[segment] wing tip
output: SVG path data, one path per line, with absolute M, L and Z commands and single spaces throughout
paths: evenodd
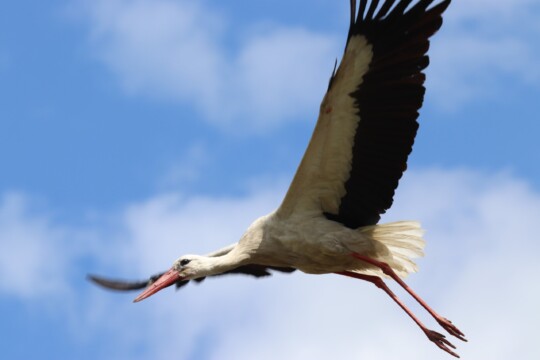
M 368 9 L 368 0 L 360 0 L 360 5 L 357 10 L 357 4 L 356 0 L 350 0 L 350 27 L 351 29 L 356 25 L 374 20 L 379 21 L 396 16 L 402 16 L 410 13 L 413 8 L 421 8 L 424 13 L 433 11 L 441 15 L 448 7 L 453 0 L 419 0 L 412 6 L 409 5 L 417 0 L 384 0 L 381 6 L 379 6 L 380 0 L 372 0 Z M 434 1 L 437 1 L 436 5 L 430 7 Z M 351 33 L 352 29 L 348 32 Z
M 113 290 L 122 291 L 139 290 L 145 288 L 149 285 L 150 280 L 142 281 L 137 281 L 131 282 L 119 280 L 114 280 L 91 274 L 87 274 L 86 279 L 94 284 L 106 289 Z

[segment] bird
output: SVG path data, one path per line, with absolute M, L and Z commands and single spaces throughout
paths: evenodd
M 431 342 L 452 356 L 459 357 L 454 346 L 443 334 L 427 328 L 411 310 L 387 286 L 385 279 L 394 280 L 424 308 L 446 332 L 460 340 L 467 341 L 464 334 L 453 323 L 436 312 L 403 281 L 407 275 L 418 270 L 413 258 L 423 256 L 423 229 L 418 221 L 379 222 L 381 217 L 391 206 L 400 179 L 405 171 L 419 125 L 418 119 L 425 93 L 425 70 L 429 63 L 430 38 L 442 27 L 442 16 L 452 0 L 359 0 L 350 0 L 350 23 L 344 51 L 339 66 L 334 66 L 311 139 L 281 205 L 273 212 L 255 220 L 236 243 L 206 255 L 183 255 L 177 259 L 169 270 L 142 281 L 122 281 L 91 275 L 90 280 L 106 288 L 118 290 L 145 289 L 133 302 L 139 302 L 167 287 L 174 285 L 179 288 L 191 281 L 200 282 L 209 277 L 235 273 L 264 278 L 274 271 L 288 273 L 298 270 L 308 274 L 337 274 L 370 282 L 385 292 L 410 316 Z

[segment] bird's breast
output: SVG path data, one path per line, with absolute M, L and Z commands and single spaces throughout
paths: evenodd
M 268 221 L 261 229 L 260 240 L 256 247 L 252 248 L 251 258 L 254 263 L 270 266 L 293 267 L 307 273 L 319 274 L 346 270 L 354 266 L 355 261 L 350 255 L 352 246 L 355 251 L 368 252 L 372 247 L 368 239 L 364 238 L 360 232 L 345 227 L 338 223 L 328 220 L 321 216 L 308 218 L 291 218 L 284 220 L 276 220 Z

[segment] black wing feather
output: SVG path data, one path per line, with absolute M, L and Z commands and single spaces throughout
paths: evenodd
M 387 15 L 388 12 L 392 6 L 395 2 L 395 0 L 389 0 L 385 2 L 376 16 L 376 19 L 379 20 Z
M 372 1 L 369 8 L 367 13 L 365 17 L 365 18 L 370 20 L 373 19 L 373 16 L 378 5 L 379 1 L 380 0 L 372 0 Z
M 102 287 L 113 290 L 124 291 L 138 290 L 143 289 L 149 286 L 165 273 L 161 273 L 151 276 L 149 279 L 141 281 L 133 281 L 115 280 L 94 275 L 88 275 L 87 278 L 92 282 Z
M 366 9 L 368 0 L 360 0 L 360 4 L 357 16 L 357 23 L 359 18 L 360 19 L 363 18 L 365 10 Z
M 450 3 L 450 0 L 443 1 L 429 9 L 434 0 L 420 0 L 410 8 L 412 0 L 385 0 L 377 14 L 373 16 L 379 1 L 374 0 L 364 17 L 367 1 L 361 1 L 357 19 L 349 31 L 349 38 L 358 35 L 363 35 L 372 46 L 373 54 L 372 60 L 360 86 L 351 96 L 355 99 L 360 120 L 355 136 L 353 151 L 352 170 L 345 185 L 346 193 L 341 200 L 338 214 L 325 213 L 327 218 L 341 223 L 350 228 L 354 228 L 376 224 L 384 212 L 391 207 L 395 190 L 406 167 L 408 157 L 411 152 L 418 127 L 417 119 L 423 102 L 425 91 L 424 84 L 425 76 L 422 72 L 429 64 L 427 53 L 429 46 L 429 38 L 442 26 L 442 14 Z

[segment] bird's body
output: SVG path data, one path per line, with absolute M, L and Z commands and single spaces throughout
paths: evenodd
M 208 276 L 235 273 L 243 273 L 259 277 L 269 275 L 269 270 L 288 272 L 298 270 L 311 274 L 335 273 L 372 282 L 393 298 L 420 327 L 427 337 L 443 350 L 455 356 L 452 345 L 440 334 L 426 328 L 418 319 L 391 291 L 382 280 L 386 275 L 396 281 L 418 301 L 449 334 L 464 340 L 463 334 L 449 321 L 436 313 L 400 279 L 417 269 L 412 259 L 423 255 L 423 232 L 418 222 L 408 221 L 379 224 L 380 217 L 392 204 L 395 190 L 405 169 L 418 127 L 418 111 L 423 101 L 425 76 L 423 71 L 428 65 L 429 39 L 442 25 L 442 14 L 451 1 L 444 0 L 432 6 L 433 0 L 400 0 L 361 0 L 357 10 L 356 0 L 351 0 L 351 21 L 345 51 L 339 66 L 332 74 L 327 92 L 321 104 L 319 117 L 310 142 L 284 200 L 277 210 L 254 221 L 237 243 L 205 256 L 185 255 L 176 260 L 169 271 L 144 282 L 126 283 L 91 277 L 95 282 L 109 288 L 124 290 L 148 287 L 135 301 L 140 301 L 170 285 L 183 286 L 190 280 L 201 281 Z
M 357 230 L 344 228 L 338 224 L 319 216 L 310 218 L 296 217 L 281 219 L 274 213 L 258 219 L 250 226 L 237 245 L 241 252 L 249 254 L 251 262 L 269 266 L 292 267 L 309 274 L 321 274 L 339 271 L 352 270 L 359 265 L 350 256 L 351 250 L 347 249 L 346 244 L 352 245 L 362 252 L 374 253 L 374 248 L 370 241 Z
M 212 261 L 218 258 L 230 259 L 232 266 L 256 264 L 272 267 L 294 268 L 309 274 L 319 274 L 352 271 L 364 274 L 383 276 L 382 270 L 371 265 L 360 262 L 349 255 L 354 252 L 391 264 L 395 271 L 403 276 L 416 269 L 413 263 L 400 258 L 400 253 L 392 253 L 392 249 L 402 249 L 416 256 L 421 256 L 424 242 L 421 237 L 422 231 L 418 223 L 406 221 L 370 226 L 357 229 L 349 229 L 322 216 L 304 217 L 298 216 L 282 219 L 274 212 L 254 221 L 241 238 L 239 242 L 227 248 L 228 252 L 219 256 L 205 257 Z M 392 244 L 385 243 L 388 238 L 394 240 Z M 401 238 L 403 247 L 396 246 Z M 191 257 L 187 255 L 179 259 Z

